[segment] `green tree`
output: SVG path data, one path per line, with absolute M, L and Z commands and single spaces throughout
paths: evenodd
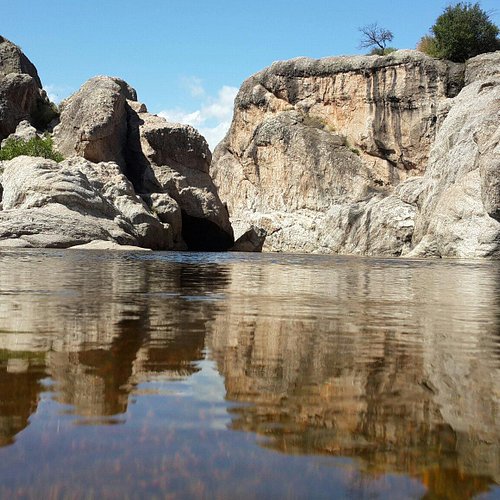
M 431 30 L 433 37 L 425 37 L 418 46 L 431 55 L 458 62 L 463 62 L 470 58 L 482 53 L 494 51 L 500 49 L 499 29 L 489 18 L 488 14 L 480 8 L 479 3 L 472 4 L 459 1 L 456 5 L 447 7 L 437 20 Z

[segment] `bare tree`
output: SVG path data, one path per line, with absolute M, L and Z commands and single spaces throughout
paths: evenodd
M 393 40 L 394 36 L 392 32 L 383 28 L 379 28 L 378 23 L 374 23 L 358 28 L 358 29 L 363 35 L 360 42 L 359 48 L 370 48 L 372 47 L 379 50 L 383 53 L 385 51 L 387 43 Z

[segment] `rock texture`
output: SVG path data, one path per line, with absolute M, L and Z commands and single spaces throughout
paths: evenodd
M 100 76 L 88 80 L 79 91 L 61 103 L 59 119 L 53 130 L 54 147 L 68 160 L 59 165 L 42 159 L 18 158 L 0 167 L 0 246 L 43 246 L 68 247 L 100 240 L 155 249 L 226 250 L 232 246 L 234 239 L 226 207 L 222 204 L 209 173 L 211 154 L 204 138 L 192 127 L 167 122 L 162 118 L 148 113 L 145 105 L 138 102 L 135 90 L 120 78 Z M 45 116 L 43 104 L 48 102 L 43 92 L 35 68 L 15 45 L 0 38 L 0 140 L 6 136 L 27 139 L 38 134 L 27 119 L 39 128 L 33 116 Z
M 5 246 L 45 247 L 63 248 L 98 240 L 108 240 L 118 243 L 160 249 L 172 247 L 172 232 L 169 226 L 163 224 L 151 214 L 142 200 L 136 195 L 130 182 L 121 172 L 119 166 L 112 162 L 95 164 L 82 159 L 67 160 L 59 164 L 50 160 L 21 156 L 3 164 L 2 183 L 3 187 L 2 206 L 0 213 L 0 245 Z
M 416 51 L 400 51 L 388 56 L 343 57 L 314 60 L 303 58 L 278 63 L 246 80 L 236 98 L 233 122 L 225 139 L 216 149 L 211 171 L 222 199 L 226 201 L 236 233 L 241 234 L 252 224 L 267 231 L 264 250 L 399 256 L 408 254 L 418 245 L 420 249 L 411 255 L 468 256 L 498 255 L 499 230 L 495 219 L 498 215 L 498 77 L 499 53 L 482 55 L 468 62 L 466 66 L 435 60 Z M 466 178 L 462 189 L 453 181 L 480 167 L 479 171 Z M 446 193 L 450 197 L 446 210 L 440 199 Z M 481 230 L 477 229 L 476 219 L 481 219 Z M 463 210 L 464 204 L 477 205 Z
M 416 220 L 411 256 L 494 257 L 500 257 L 500 52 L 479 56 L 467 62 L 466 80 L 468 84 L 457 97 L 444 103 L 442 113 L 445 115 L 432 148 L 428 167 L 424 176 L 417 202 L 419 209 Z
M 61 104 L 60 124 L 54 129 L 54 137 L 57 148 L 66 156 L 80 156 L 93 162 L 112 161 L 117 163 L 149 208 L 152 216 L 170 226 L 171 244 L 165 248 L 200 250 L 226 250 L 233 244 L 233 234 L 226 209 L 219 198 L 216 189 L 208 172 L 212 156 L 204 139 L 194 128 L 184 125 L 169 123 L 163 118 L 148 113 L 146 106 L 136 101 L 136 91 L 121 79 L 101 76 L 87 81 L 79 91 Z
M 0 141 L 15 131 L 20 121 L 28 120 L 37 127 L 42 127 L 56 115 L 42 87 L 36 68 L 15 44 L 0 36 Z
M 14 132 L 1 142 L 2 148 L 8 140 L 21 140 L 26 142 L 41 136 L 37 132 L 35 128 L 26 120 L 22 120 L 17 126 Z

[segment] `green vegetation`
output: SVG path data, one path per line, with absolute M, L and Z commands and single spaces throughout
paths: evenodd
M 456 5 L 447 7 L 439 17 L 431 29 L 432 35 L 426 35 L 419 42 L 417 49 L 432 56 L 459 62 L 463 62 L 470 58 L 483 53 L 500 49 L 499 28 L 491 22 L 487 13 L 481 9 L 479 3 L 472 4 L 459 1 Z
M 380 49 L 379 47 L 375 47 L 370 51 L 369 55 L 378 55 L 382 56 L 387 55 L 396 51 L 397 51 L 397 49 L 393 47 L 387 47 L 384 49 Z
M 393 52 L 397 49 L 387 47 L 387 43 L 393 40 L 394 36 L 392 32 L 384 28 L 379 27 L 377 23 L 374 23 L 358 28 L 362 35 L 359 48 L 372 48 L 370 55 L 384 55 L 391 52 Z
M 439 51 L 434 37 L 430 35 L 425 35 L 421 39 L 417 45 L 416 49 L 433 57 L 439 58 Z
M 42 138 L 36 137 L 27 141 L 20 139 L 7 139 L 6 143 L 0 150 L 0 160 L 9 160 L 22 155 L 47 158 L 59 162 L 64 159 L 62 155 L 53 149 L 53 139 L 47 135 Z

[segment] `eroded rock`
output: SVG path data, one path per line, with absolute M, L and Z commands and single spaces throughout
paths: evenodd
M 51 103 L 42 89 L 42 85 L 36 69 L 31 62 L 15 44 L 0 36 L 0 142 L 14 132 L 19 123 L 23 120 L 27 120 L 39 129 L 44 129 L 49 122 L 57 115 L 57 111 Z
M 158 249 L 171 248 L 172 240 L 170 229 L 151 214 L 141 199 L 136 196 L 130 183 L 121 172 L 119 166 L 113 163 L 102 163 L 96 164 L 80 159 L 67 160 L 59 164 L 50 160 L 23 156 L 4 163 L 2 182 L 4 191 L 2 201 L 3 209 L 0 213 L 0 240 L 20 239 L 36 247 L 58 247 L 63 248 L 96 240 L 109 240 L 114 242 Z
M 105 76 L 98 76 L 87 81 L 77 92 L 61 103 L 60 108 L 60 123 L 54 130 L 54 140 L 58 150 L 66 157 L 79 156 L 96 163 L 103 161 L 113 161 L 124 166 L 124 154 L 127 138 L 127 118 L 126 103 L 127 99 L 136 99 L 136 93 L 123 80 Z
M 158 194 L 165 194 L 176 203 L 180 210 L 181 221 L 179 225 L 179 215 L 174 205 L 164 197 L 163 202 L 168 201 L 169 208 L 162 210 L 165 218 L 170 212 L 173 227 L 180 228 L 181 235 L 174 233 L 174 240 L 184 242 L 188 249 L 195 250 L 221 251 L 229 249 L 234 243 L 233 231 L 226 208 L 220 198 L 208 171 L 211 160 L 211 154 L 205 139 L 191 126 L 169 123 L 164 119 L 146 112 L 137 112 L 130 108 L 129 113 L 129 132 L 127 166 L 127 173 L 134 182 L 137 190 L 150 198 L 157 209 L 161 203 Z
M 476 76 L 450 104 L 448 112 L 439 130 L 432 148 L 428 167 L 423 179 L 423 190 L 419 202 L 420 210 L 417 216 L 413 241 L 415 248 L 410 255 L 438 256 L 449 257 L 487 257 L 500 256 L 500 183 L 498 179 L 500 168 L 500 83 L 497 76 L 500 72 L 500 52 L 476 57 L 468 62 Z
M 233 122 L 227 136 L 215 151 L 212 173 L 222 199 L 226 201 L 236 233 L 240 233 L 252 223 L 268 231 L 264 250 L 379 255 L 450 256 L 465 257 L 496 256 L 500 254 L 499 122 L 500 53 L 484 54 L 467 62 L 464 88 L 464 66 L 436 60 L 414 51 L 400 51 L 385 57 L 329 58 L 317 61 L 303 58 L 277 63 L 247 80 L 236 97 Z

